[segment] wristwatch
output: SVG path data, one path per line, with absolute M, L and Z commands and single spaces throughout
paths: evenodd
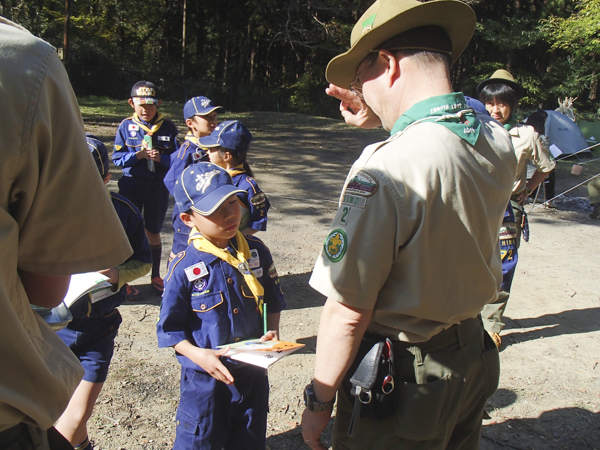
M 335 402 L 335 397 L 331 400 L 327 402 L 318 402 L 314 390 L 314 380 L 305 387 L 304 394 L 304 401 L 306 408 L 310 411 L 317 412 L 321 412 L 329 410 Z

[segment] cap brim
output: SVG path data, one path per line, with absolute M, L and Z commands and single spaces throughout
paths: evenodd
M 158 105 L 159 100 L 155 98 L 147 97 L 133 97 L 133 103 L 137 105 L 154 104 Z
M 223 185 L 217 188 L 202 198 L 202 200 L 191 207 L 192 210 L 203 216 L 209 216 L 215 212 L 228 198 L 237 193 L 244 193 L 247 191 L 239 189 L 235 186 L 227 184 L 229 185 Z
M 219 147 L 220 145 L 218 142 L 219 137 L 211 134 L 211 135 L 203 137 L 201 137 L 198 141 L 201 146 L 208 148 Z
M 361 61 L 373 50 L 387 40 L 406 31 L 423 26 L 438 26 L 444 29 L 451 39 L 452 45 L 452 60 L 453 64 L 458 59 L 472 38 L 475 29 L 476 17 L 474 11 L 467 5 L 459 1 L 440 0 L 424 3 L 418 3 L 384 23 L 375 27 L 360 38 L 350 50 L 333 58 L 329 63 L 326 70 L 326 77 L 329 82 L 337 86 L 345 88 L 349 86 L 356 77 L 356 70 Z

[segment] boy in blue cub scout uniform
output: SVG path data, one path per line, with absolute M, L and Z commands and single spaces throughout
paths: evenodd
M 238 199 L 242 208 L 242 217 L 239 230 L 245 235 L 254 234 L 259 231 L 266 231 L 267 223 L 267 214 L 270 207 L 270 203 L 265 193 L 259 188 L 252 171 L 247 161 L 247 154 L 252 136 L 248 129 L 239 121 L 233 120 L 224 122 L 217 126 L 211 135 L 200 139 L 200 144 L 207 149 L 209 161 L 226 169 L 232 178 L 233 184 L 239 188 L 244 190 L 244 194 L 238 194 Z
M 120 123 L 116 136 L 112 158 L 115 165 L 122 168 L 124 174 L 119 181 L 119 193 L 133 202 L 143 213 L 147 236 L 152 253 L 152 265 L 151 283 L 153 288 L 161 294 L 163 290 L 163 281 L 160 275 L 160 265 L 162 246 L 160 233 L 167 209 L 169 196 L 163 180 L 170 166 L 171 156 L 178 146 L 176 137 L 178 133 L 176 126 L 157 111 L 162 101 L 158 99 L 156 85 L 147 81 L 140 81 L 133 86 L 129 103 L 134 110 L 134 114 Z
M 111 191 L 110 195 L 114 207 L 124 228 L 134 253 L 129 259 L 119 266 L 101 271 L 114 286 L 104 292 L 105 297 L 97 301 L 88 296 L 74 303 L 71 307 L 71 312 L 74 318 L 66 328 L 56 332 L 79 359 L 85 370 L 85 374 L 64 412 L 57 423 L 56 428 L 74 445 L 76 450 L 91 450 L 92 446 L 88 438 L 86 424 L 92 413 L 94 404 L 106 379 L 113 352 L 114 341 L 122 319 L 118 308 L 126 299 L 126 283 L 143 276 L 149 272 L 151 267 L 151 253 L 145 233 L 143 220 L 137 208 L 129 200 Z M 93 135 L 87 135 L 87 142 L 105 184 L 110 180 L 108 152 L 103 143 Z
M 197 161 L 208 161 L 206 150 L 199 145 L 199 138 L 210 135 L 218 124 L 217 113 L 224 109 L 220 106 L 215 106 L 211 100 L 203 96 L 197 96 L 187 101 L 183 109 L 184 118 L 188 128 L 188 132 L 183 143 L 176 154 L 171 156 L 171 165 L 164 179 L 164 183 L 172 196 L 175 183 L 185 168 Z M 179 208 L 175 204 L 173 208 L 172 221 L 174 230 L 173 243 L 170 257 L 171 261 L 177 254 L 188 246 L 188 240 L 191 229 L 181 221 Z
M 201 161 L 186 168 L 174 186 L 175 199 L 183 221 L 192 228 L 187 249 L 176 256 L 169 266 L 157 329 L 159 347 L 173 347 L 182 366 L 179 402 L 174 450 L 191 449 L 265 449 L 269 386 L 266 371 L 261 368 L 221 358 L 230 348 L 217 349 L 218 346 L 253 338 L 264 340 L 277 339 L 280 313 L 286 305 L 270 252 L 259 239 L 238 232 L 241 214 L 236 194 L 242 192 L 234 186 L 228 173 L 217 165 Z M 266 313 L 266 331 L 262 325 Z

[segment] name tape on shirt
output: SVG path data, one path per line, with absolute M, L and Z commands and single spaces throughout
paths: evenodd
M 369 175 L 365 172 L 359 170 L 348 183 L 345 190 L 344 194 L 353 194 L 368 197 L 372 196 L 376 191 L 378 186 L 375 180 Z
M 157 136 L 158 141 L 170 141 L 170 136 Z
M 184 269 L 184 271 L 189 281 L 194 281 L 208 274 L 208 270 L 203 262 L 198 262 L 200 263 L 195 264 Z
M 344 194 L 344 196 L 341 203 L 345 205 L 354 206 L 361 208 L 365 208 L 365 206 L 367 202 L 367 198 L 363 196 L 352 195 L 348 194 Z

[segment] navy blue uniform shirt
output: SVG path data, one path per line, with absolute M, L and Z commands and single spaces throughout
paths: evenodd
M 190 244 L 186 251 L 179 253 L 169 266 L 169 270 L 165 280 L 165 286 L 157 329 L 159 347 L 169 347 L 186 340 L 201 348 L 215 349 L 219 346 L 243 340 L 262 337 L 263 333 L 263 322 L 252 293 L 240 272 L 228 263 L 215 256 L 198 250 Z M 248 262 L 253 272 L 264 289 L 264 300 L 268 307 L 267 313 L 277 313 L 283 310 L 286 304 L 281 288 L 280 283 L 270 252 L 260 239 L 250 236 L 246 236 L 252 256 Z M 200 367 L 183 355 L 177 354 L 177 358 L 184 368 L 203 371 Z M 198 268 L 203 275 L 198 278 L 193 274 L 193 268 Z M 229 251 L 235 253 L 230 246 Z
M 148 170 L 148 159 L 137 160 L 135 154 L 142 149 L 143 138 L 154 125 L 144 121 L 134 115 L 122 121 L 117 131 L 112 158 L 115 165 L 122 168 L 124 176 L 154 179 L 163 179 L 170 166 L 171 155 L 178 147 L 177 138 L 178 131 L 174 123 L 158 114 L 154 124 L 161 126 L 152 135 L 153 148 L 159 151 L 161 158 L 160 162 L 155 162 L 155 172 Z
M 242 220 L 240 226 L 240 231 L 248 227 L 258 231 L 266 231 L 267 225 L 267 213 L 270 207 L 270 203 L 265 193 L 259 187 L 255 179 L 245 173 L 236 174 L 231 177 L 234 185 L 239 188 L 245 190 L 247 194 L 237 194 L 242 206 Z

